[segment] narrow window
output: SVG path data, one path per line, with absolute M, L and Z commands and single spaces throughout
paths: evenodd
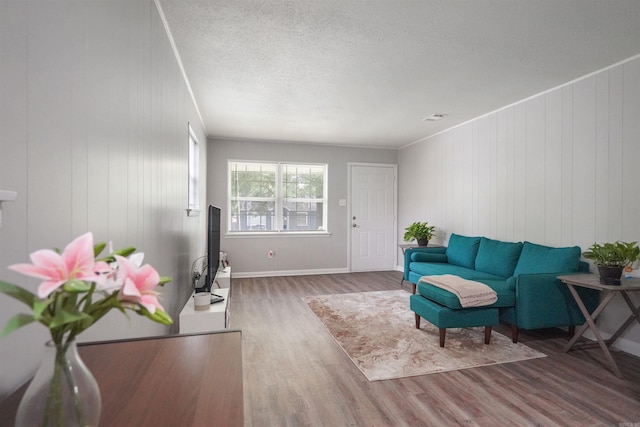
M 200 209 L 200 150 L 199 143 L 190 125 L 188 127 L 188 156 L 189 160 L 188 167 L 188 209 L 187 207 L 188 216 L 194 216 L 199 215 Z

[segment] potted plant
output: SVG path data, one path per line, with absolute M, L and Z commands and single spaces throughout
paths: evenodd
M 585 258 L 593 260 L 597 267 L 600 275 L 600 281 L 605 284 L 620 284 L 620 279 L 624 269 L 631 266 L 640 259 L 640 249 L 636 242 L 628 242 L 615 241 L 617 242 L 603 244 L 595 243 L 586 251 L 582 254 Z
M 427 246 L 429 241 L 433 237 L 435 226 L 429 226 L 427 221 L 424 222 L 414 222 L 409 226 L 405 228 L 404 241 L 409 241 L 417 240 L 418 246 Z
M 20 313 L 9 319 L 5 328 L 0 333 L 0 338 L 23 326 L 37 322 L 49 329 L 51 340 L 45 344 L 40 368 L 24 393 L 16 414 L 16 425 L 68 426 L 72 425 L 97 426 L 100 418 L 101 404 L 99 388 L 93 376 L 81 360 L 77 351 L 76 337 L 102 318 L 113 309 L 126 314 L 131 311 L 165 325 L 174 323 L 158 300 L 157 287 L 169 282 L 170 278 L 161 276 L 150 264 L 141 265 L 145 254 L 135 253 L 135 247 L 129 247 L 114 251 L 109 243 L 109 255 L 99 256 L 108 244 L 100 243 L 94 245 L 92 232 L 80 236 L 67 245 L 63 251 L 46 249 L 34 251 L 31 255 L 32 264 L 16 264 L 8 267 L 12 270 L 42 280 L 35 294 L 25 288 L 0 280 L 0 292 L 28 305 L 27 313 Z

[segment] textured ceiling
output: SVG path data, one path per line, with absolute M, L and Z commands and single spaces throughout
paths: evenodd
M 367 0 L 159 0 L 210 137 L 285 141 L 387 148 L 399 148 L 470 119 L 580 77 L 640 53 L 640 0 Z M 431 113 L 444 113 L 448 116 L 434 123 L 421 120 Z

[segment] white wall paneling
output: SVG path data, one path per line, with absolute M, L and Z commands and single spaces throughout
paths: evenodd
M 623 136 L 622 159 L 622 235 L 624 239 L 640 240 L 640 200 L 638 188 L 640 180 L 640 59 L 623 65 L 623 109 L 622 126 Z
M 571 192 L 572 204 L 574 208 L 572 217 L 573 227 L 573 241 L 582 246 L 592 243 L 595 239 L 595 210 L 596 200 L 595 196 L 596 172 L 596 85 L 596 78 L 592 76 L 577 82 L 573 85 L 573 119 L 572 123 L 573 133 L 573 186 Z
M 606 231 L 609 238 L 615 240 L 623 239 L 622 228 L 622 218 L 623 208 L 622 203 L 623 187 L 616 184 L 622 182 L 623 178 L 623 90 L 623 73 L 624 67 L 618 67 L 608 71 L 608 109 L 606 113 L 608 117 L 607 140 L 608 171 L 606 192 L 607 192 L 606 212 L 607 224 Z
M 514 238 L 522 238 L 526 233 L 526 220 L 527 216 L 526 207 L 526 169 L 527 165 L 526 156 L 526 104 L 522 103 L 514 106 L 514 182 L 514 208 L 513 212 L 514 222 Z
M 524 159 L 525 163 L 524 176 L 525 214 L 524 237 L 545 235 L 544 225 L 545 219 L 545 183 L 547 164 L 545 163 L 546 149 L 545 132 L 546 128 L 545 97 L 537 97 L 525 103 L 525 146 Z
M 29 253 L 40 248 L 62 247 L 73 238 L 90 230 L 98 241 L 112 241 L 115 247 L 133 245 L 145 252 L 145 261 L 156 267 L 162 275 L 172 276 L 174 281 L 162 289 L 161 301 L 174 320 L 191 292 L 189 270 L 192 260 L 204 253 L 204 216 L 192 218 L 186 216 L 187 186 L 187 123 L 191 122 L 199 138 L 205 140 L 204 130 L 153 0 L 74 2 L 0 1 L 0 187 L 18 191 L 18 199 L 3 206 L 3 225 L 0 229 L 0 278 L 35 289 L 39 283 L 6 270 L 7 265 L 28 261 Z M 0 340 L 0 400 L 30 377 L 38 364 L 47 333 L 41 325 L 30 325 Z M 112 313 L 81 335 L 80 340 L 97 340 L 166 334 L 173 330 L 135 315 L 128 319 L 120 313 Z M 4 296 L 0 296 L 0 325 L 26 308 Z M 203 152 L 201 170 L 206 171 L 206 152 Z M 202 199 L 207 190 L 203 184 Z
M 584 250 L 593 243 L 619 240 L 640 241 L 640 199 L 637 188 L 640 174 L 640 59 L 634 59 L 517 103 L 402 149 L 399 154 L 399 232 L 414 219 L 427 220 L 438 228 L 438 240 L 446 242 L 450 233 L 484 236 L 511 241 L 528 241 L 555 246 L 579 245 Z M 612 332 L 628 311 L 621 300 L 605 310 L 600 322 L 605 331 Z M 623 336 L 619 346 L 640 355 L 640 326 L 636 325 Z
M 545 107 L 545 122 L 544 135 L 541 139 L 545 141 L 544 148 L 544 158 L 542 162 L 544 166 L 544 181 L 542 206 L 544 210 L 544 231 L 545 241 L 551 246 L 562 246 L 562 188 L 560 184 L 562 180 L 562 95 L 560 91 L 554 91 L 544 96 Z

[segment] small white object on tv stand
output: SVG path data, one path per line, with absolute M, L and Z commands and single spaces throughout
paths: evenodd
M 231 286 L 231 268 L 232 267 L 228 266 L 222 270 L 219 270 L 216 276 L 216 280 L 218 288 L 230 288 Z
M 195 311 L 193 293 L 187 301 L 179 316 L 179 333 L 183 334 L 194 333 L 202 333 L 219 331 L 223 331 L 229 329 L 229 301 L 231 296 L 230 281 L 231 270 L 229 266 L 223 271 L 228 276 L 220 282 L 222 270 L 218 272 L 217 279 L 221 288 L 212 287 L 212 294 L 216 294 L 225 298 L 224 301 L 212 304 L 208 310 L 200 311 Z M 223 283 L 227 285 L 227 287 L 223 287 Z

